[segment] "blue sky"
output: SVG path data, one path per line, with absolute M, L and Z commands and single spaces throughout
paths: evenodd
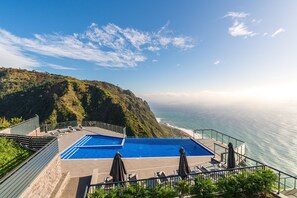
M 297 2 L 293 0 L 257 1 L 156 1 L 75 1 L 1 1 L 0 12 L 0 66 L 31 69 L 72 76 L 82 79 L 106 81 L 130 90 L 150 101 L 163 101 L 187 99 L 192 100 L 206 100 L 218 98 L 250 98 L 284 100 L 292 100 L 297 98 L 297 64 L 296 48 L 297 40 Z

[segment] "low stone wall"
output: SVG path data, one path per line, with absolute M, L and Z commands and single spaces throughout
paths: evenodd
M 61 161 L 59 155 L 57 154 L 52 160 L 44 169 L 35 179 L 22 194 L 20 197 L 23 198 L 29 198 L 27 197 L 34 198 L 46 198 L 50 197 L 56 186 L 61 178 L 62 174 L 61 167 Z

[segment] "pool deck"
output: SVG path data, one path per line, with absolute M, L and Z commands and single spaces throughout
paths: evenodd
M 112 157 L 107 159 L 61 159 L 62 172 L 65 173 L 70 172 L 71 179 L 66 189 L 67 193 L 64 193 L 64 197 L 74 197 L 81 193 L 78 189 L 81 178 L 87 178 L 91 177 L 94 169 L 98 169 L 97 180 L 99 182 L 103 182 L 105 177 L 109 176 L 109 172 L 112 164 Z M 176 170 L 178 169 L 179 161 L 179 156 L 175 157 L 160 157 L 138 158 L 123 158 L 124 163 L 128 173 L 136 173 L 139 179 L 153 177 L 156 172 L 160 171 L 164 171 L 168 175 L 176 174 Z M 103 129 L 95 127 L 86 127 L 81 131 L 77 131 L 66 134 L 58 137 L 59 145 L 59 153 L 61 154 L 64 150 L 68 148 L 77 141 L 84 136 L 90 134 L 97 134 L 110 136 L 117 137 L 122 137 L 122 134 L 117 133 Z M 191 167 L 202 165 L 206 167 L 212 165 L 211 161 L 212 156 L 189 156 L 187 157 L 190 168 Z M 197 142 L 212 150 L 214 141 L 212 140 L 204 140 L 196 139 Z

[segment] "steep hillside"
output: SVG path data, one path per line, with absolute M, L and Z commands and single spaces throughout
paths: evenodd
M 122 89 L 109 83 L 96 81 L 83 81 L 71 77 L 31 71 L 15 69 L 0 68 L 0 117 L 12 118 L 13 117 L 22 117 L 26 119 L 38 114 L 41 122 L 58 122 L 74 120 L 95 120 L 123 126 L 127 126 L 127 135 L 146 136 L 166 136 L 167 133 L 163 131 L 149 107 L 148 103 L 135 96 L 131 91 Z

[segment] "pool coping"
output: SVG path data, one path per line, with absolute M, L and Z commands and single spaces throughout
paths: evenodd
M 111 136 L 98 134 L 86 134 L 84 135 L 77 140 L 73 143 L 67 147 L 62 151 L 59 152 L 60 155 L 71 147 L 73 146 L 80 141 L 83 137 L 88 136 L 98 136 L 98 135 L 102 136 L 116 138 L 123 139 L 125 138 Z M 122 142 L 123 144 L 123 141 Z
M 169 156 L 161 157 L 163 156 L 155 157 L 130 157 L 132 158 L 128 157 L 122 157 L 122 159 L 150 159 L 165 158 L 180 158 L 179 154 L 178 156 Z M 71 159 L 60 159 L 63 160 L 109 160 L 114 159 L 113 157 L 111 158 L 87 158 Z M 196 157 L 209 157 L 214 155 L 200 155 L 198 156 L 187 156 L 187 158 Z

